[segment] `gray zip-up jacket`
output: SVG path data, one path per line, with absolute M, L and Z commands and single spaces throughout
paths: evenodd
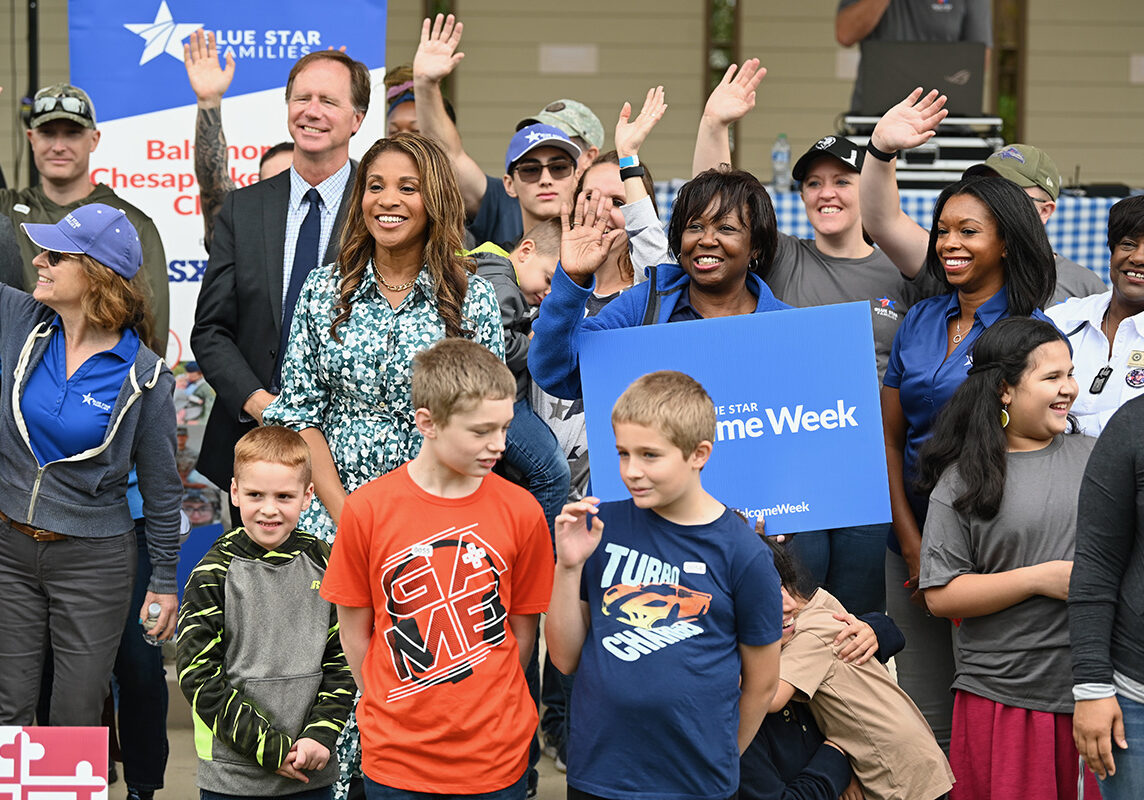
M 43 356 L 50 339 L 55 312 L 22 291 L 0 285 L 0 510 L 12 520 L 70 536 L 96 538 L 130 533 L 135 527 L 126 499 L 127 479 L 132 466 L 136 465 L 152 571 L 149 590 L 159 593 L 175 593 L 182 487 L 175 463 L 175 415 L 173 403 L 174 378 L 161 359 L 141 343 L 134 364 L 115 402 L 103 441 L 96 447 L 40 467 L 32 450 L 21 410 L 21 397 L 30 375 Z

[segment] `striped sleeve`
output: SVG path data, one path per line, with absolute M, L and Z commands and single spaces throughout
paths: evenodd
M 356 692 L 356 686 L 341 644 L 336 605 L 330 604 L 330 621 L 322 666 L 322 682 L 314 704 L 299 736 L 315 740 L 332 751 L 352 709 Z M 330 550 L 329 545 L 315 538 L 307 549 L 310 557 L 324 569 L 328 566 Z
M 186 587 L 179 618 L 177 644 L 177 673 L 180 687 L 190 703 L 195 717 L 220 741 L 270 772 L 278 770 L 294 742 L 290 737 L 272 726 L 269 720 L 229 682 L 224 664 L 223 623 L 227 573 L 234 554 L 232 549 L 235 534 L 241 535 L 241 528 L 217 542 L 192 572 Z M 199 757 L 209 759 L 211 754 L 200 751 Z

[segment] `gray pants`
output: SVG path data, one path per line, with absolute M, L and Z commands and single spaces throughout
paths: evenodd
M 886 550 L 886 596 L 887 612 L 904 634 L 906 641 L 905 648 L 894 657 L 899 685 L 910 697 L 926 719 L 943 751 L 948 755 L 951 733 L 954 694 L 951 689 L 955 670 L 955 628 L 949 619 L 928 615 L 924 610 L 910 601 L 910 592 L 903 587 L 909 576 L 905 560 L 894 551 Z
M 106 538 L 74 538 L 53 542 L 38 542 L 0 521 L 0 725 L 32 725 L 48 644 L 54 650 L 54 678 L 51 700 L 51 724 L 66 726 L 99 726 L 114 660 L 127 618 L 137 561 L 134 531 Z

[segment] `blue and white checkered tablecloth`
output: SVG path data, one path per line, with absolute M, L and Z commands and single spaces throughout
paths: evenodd
M 1109 209 L 1119 198 L 1061 196 L 1056 211 L 1046 226 L 1046 230 L 1055 251 L 1097 273 L 1105 283 L 1109 283 L 1109 252 L 1107 246 L 1107 224 Z M 813 232 L 798 192 L 773 194 L 778 226 L 781 231 L 800 238 L 813 238 Z M 903 208 L 908 215 L 928 230 L 932 221 L 933 205 L 940 192 L 936 190 L 905 189 L 900 191 Z M 676 179 L 656 183 L 656 199 L 665 227 L 669 222 L 675 197 L 686 181 Z

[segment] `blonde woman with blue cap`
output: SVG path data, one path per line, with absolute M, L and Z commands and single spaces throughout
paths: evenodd
M 56 224 L 23 224 L 21 229 L 41 251 L 33 260 L 38 277 L 32 295 L 0 285 L 0 725 L 32 725 L 43 663 L 51 643 L 54 671 L 51 705 L 52 725 L 98 726 L 116 651 L 129 613 L 145 619 L 153 602 L 161 609 L 148 633 L 167 640 L 174 630 L 177 603 L 175 572 L 179 544 L 181 485 L 175 464 L 174 378 L 161 359 L 142 343 L 149 338 L 151 322 L 146 296 L 133 281 L 143 261 L 137 232 L 120 210 L 98 203 L 80 206 Z M 137 469 L 153 573 L 142 608 L 129 608 L 137 560 L 135 526 L 125 497 L 132 466 Z

